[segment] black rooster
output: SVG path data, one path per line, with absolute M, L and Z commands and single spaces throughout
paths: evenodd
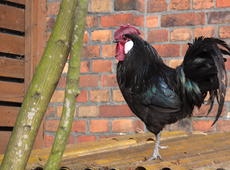
M 218 120 L 223 108 L 226 91 L 227 81 L 226 72 L 224 64 L 226 60 L 222 55 L 230 55 L 230 48 L 224 41 L 214 38 L 206 38 L 200 37 L 194 40 L 193 44 L 188 43 L 189 47 L 187 51 L 182 64 L 175 69 L 168 67 L 163 61 L 154 48 L 140 37 L 140 33 L 138 29 L 130 25 L 126 25 L 121 27 L 114 33 L 114 42 L 117 43 L 116 50 L 116 57 L 118 61 L 117 70 L 117 80 L 123 96 L 131 110 L 144 122 L 148 130 L 156 135 L 156 141 L 152 157 L 149 160 L 161 158 L 159 153 L 160 133 L 164 126 L 175 122 L 188 116 L 191 116 L 195 105 L 198 109 L 204 102 L 205 97 L 209 94 L 208 104 L 210 105 L 209 113 L 216 97 L 219 106 L 216 117 L 213 124 Z

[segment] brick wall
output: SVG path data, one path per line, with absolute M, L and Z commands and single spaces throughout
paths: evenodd
M 114 31 L 122 24 L 131 24 L 137 26 L 142 32 L 142 36 L 151 43 L 170 66 L 175 67 L 181 62 L 187 48 L 187 42 L 200 35 L 218 37 L 230 42 L 230 0 L 90 0 L 89 11 L 87 19 L 87 26 L 84 41 L 84 48 L 82 56 L 80 85 L 81 87 L 81 93 L 77 100 L 77 111 L 69 142 L 72 143 L 88 141 L 93 141 L 104 137 L 130 133 L 134 133 L 139 130 L 144 130 L 144 126 L 131 112 L 127 106 L 118 88 L 115 76 L 116 72 L 116 61 L 114 58 L 114 53 L 115 45 L 112 43 Z M 216 106 L 208 117 L 204 117 L 208 107 L 202 107 L 200 111 L 194 110 L 194 116 L 190 119 L 186 119 L 175 124 L 167 127 L 166 130 L 185 130 L 189 131 L 193 130 L 210 131 L 230 131 L 230 113 L 228 107 L 230 99 L 228 89 L 227 103 L 225 107 L 221 118 L 215 126 L 210 127 L 216 111 Z M 61 113 L 64 93 L 67 65 L 52 99 L 46 116 L 44 125 L 45 130 L 44 135 L 47 147 L 52 143 Z M 47 0 L 47 32 L 50 33 L 60 4 L 60 0 Z M 230 69 L 229 60 L 226 65 L 228 70 Z

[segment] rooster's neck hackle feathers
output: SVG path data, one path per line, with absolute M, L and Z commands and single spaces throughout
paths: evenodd
M 140 38 L 139 36 L 133 35 L 125 35 L 132 40 L 134 44 L 131 50 L 126 54 L 125 59 L 125 60 L 118 63 L 118 70 L 117 70 L 119 74 L 122 74 L 122 76 L 119 76 L 118 82 L 119 81 L 121 85 L 128 87 L 132 89 L 145 90 L 148 88 L 147 84 L 151 85 L 153 83 L 159 83 L 158 79 L 161 77 L 165 77 L 164 75 L 166 70 L 171 69 L 165 65 L 155 49 L 148 43 Z

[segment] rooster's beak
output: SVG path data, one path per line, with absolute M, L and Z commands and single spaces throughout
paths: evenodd
M 113 43 L 118 43 L 120 41 L 116 40 L 113 40 Z

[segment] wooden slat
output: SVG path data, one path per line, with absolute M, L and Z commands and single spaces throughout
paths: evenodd
M 19 78 L 24 78 L 24 60 L 20 60 L 8 58 L 4 58 L 0 57 L 0 76 L 8 77 Z
M 1 43 L 0 48 L 0 52 L 9 53 L 15 54 L 24 55 L 25 48 L 24 45 L 25 47 L 24 37 L 20 36 L 13 35 L 0 33 L 0 41 Z
M 11 134 L 11 132 L 5 131 L 0 131 L 0 153 L 3 154 L 4 153 L 8 142 Z
M 4 0 L 7 1 L 12 2 L 20 4 L 25 4 L 25 0 Z
M 10 6 L 2 5 L 0 3 L 0 26 L 1 28 L 5 28 L 13 30 L 17 30 L 18 31 L 24 32 L 25 28 L 25 14 L 24 9 L 22 9 Z
M 0 118 L 1 116 L 0 122 L 0 126 L 2 126 L 13 127 L 15 123 L 20 107 L 16 107 L 4 106 L 0 106 Z
M 23 83 L 19 83 L 9 82 L 0 81 L 0 101 L 18 102 L 22 102 L 24 93 L 24 85 Z

